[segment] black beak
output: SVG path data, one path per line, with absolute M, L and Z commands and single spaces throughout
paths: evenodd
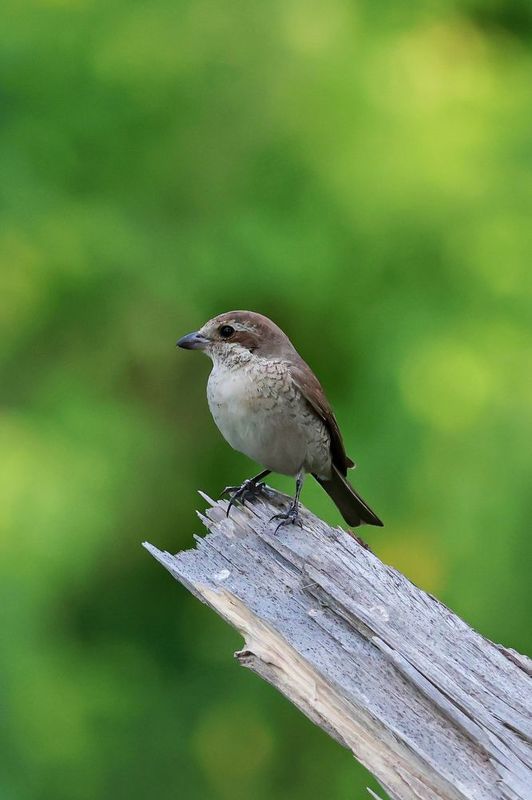
M 181 338 L 176 342 L 176 346 L 185 349 L 203 349 L 209 344 L 209 340 L 198 332 L 193 332 L 186 335 Z

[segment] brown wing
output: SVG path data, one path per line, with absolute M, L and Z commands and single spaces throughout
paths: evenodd
M 308 365 L 299 357 L 290 367 L 291 374 L 295 384 L 308 403 L 325 424 L 330 434 L 332 461 L 339 471 L 345 476 L 349 467 L 353 467 L 354 463 L 346 454 L 341 434 L 338 425 L 331 407 L 318 380 Z

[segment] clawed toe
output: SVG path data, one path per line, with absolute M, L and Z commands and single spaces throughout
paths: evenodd
M 281 527 L 287 524 L 293 524 L 302 527 L 302 523 L 300 518 L 298 508 L 291 507 L 287 512 L 284 512 L 273 515 L 269 521 L 280 520 L 279 524 L 275 528 L 274 534 L 276 534 Z
M 252 480 L 246 480 L 241 486 L 235 487 L 228 486 L 223 491 L 221 496 L 228 494 L 231 496 L 227 507 L 226 516 L 228 516 L 233 505 L 240 503 L 244 504 L 245 500 L 250 497 L 255 497 L 263 491 L 265 487 L 264 482 L 256 482 Z
M 221 498 L 228 494 L 234 494 L 239 491 L 241 487 L 239 486 L 226 486 L 222 491 L 220 495 Z

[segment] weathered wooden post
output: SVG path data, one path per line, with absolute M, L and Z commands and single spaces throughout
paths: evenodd
M 197 537 L 197 548 L 173 556 L 145 543 L 147 549 L 171 574 L 242 633 L 246 645 L 235 657 L 280 690 L 313 721 L 350 750 L 372 772 L 393 800 L 530 800 L 532 796 L 532 661 L 485 639 L 433 597 L 415 586 L 396 570 L 387 566 L 344 531 L 334 529 L 303 508 L 303 528 L 285 525 L 275 537 L 269 518 L 286 504 L 286 496 L 269 489 L 268 495 L 226 516 L 227 501 L 214 502 L 204 495 L 211 508 L 201 517 L 210 533 L 204 538 Z

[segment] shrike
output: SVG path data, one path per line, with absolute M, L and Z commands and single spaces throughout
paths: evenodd
M 295 497 L 287 512 L 275 515 L 280 521 L 276 529 L 287 523 L 298 523 L 299 499 L 305 474 L 310 473 L 332 498 L 347 523 L 354 527 L 364 524 L 383 526 L 382 522 L 347 481 L 347 470 L 355 464 L 346 454 L 338 425 L 330 405 L 317 378 L 281 329 L 267 317 L 250 311 L 232 311 L 217 316 L 205 323 L 201 329 L 183 337 L 176 343 L 181 348 L 203 350 L 214 363 L 207 384 L 208 404 L 216 425 L 229 444 L 266 468 L 258 475 L 245 481 L 241 486 L 228 488 L 231 495 L 228 513 L 232 504 L 262 490 L 264 478 L 272 471 L 297 478 Z

